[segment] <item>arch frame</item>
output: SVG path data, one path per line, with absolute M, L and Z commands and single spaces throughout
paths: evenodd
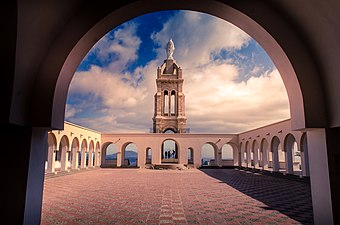
M 319 69 L 316 64 L 305 43 L 300 36 L 280 14 L 264 2 L 260 2 L 245 4 L 222 3 L 218 1 L 211 1 L 207 2 L 203 0 L 192 1 L 194 0 L 173 2 L 150 0 L 139 0 L 115 9 L 115 4 L 106 3 L 105 10 L 100 11 L 97 7 L 93 6 L 97 11 L 99 17 L 91 17 L 81 21 L 76 17 L 71 19 L 65 26 L 53 43 L 43 62 L 36 81 L 36 87 L 33 97 L 33 107 L 40 105 L 42 98 L 49 98 L 48 104 L 42 112 L 32 113 L 32 124 L 62 129 L 64 116 L 66 98 L 70 82 L 77 67 L 85 55 L 96 42 L 110 30 L 128 20 L 147 13 L 163 10 L 191 10 L 210 14 L 232 23 L 245 31 L 251 36 L 266 50 L 281 74 L 289 98 L 292 123 L 293 129 L 300 129 L 327 126 L 327 121 L 324 94 L 318 74 Z M 266 15 L 266 19 L 251 9 L 252 4 L 261 5 L 262 9 Z M 273 26 L 268 22 L 268 18 L 275 22 L 277 26 Z M 83 26 L 76 26 L 80 21 Z M 305 58 L 302 64 L 300 58 Z M 316 96 L 313 99 L 306 96 Z M 80 17 L 86 15 L 79 13 Z

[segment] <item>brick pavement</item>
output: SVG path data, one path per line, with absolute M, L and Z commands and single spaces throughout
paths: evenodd
M 211 169 L 199 170 L 193 169 L 185 171 L 169 170 L 108 169 L 100 169 L 81 173 L 58 177 L 45 180 L 42 215 L 42 224 L 170 224 L 313 224 L 312 210 L 309 184 L 305 183 L 230 169 Z

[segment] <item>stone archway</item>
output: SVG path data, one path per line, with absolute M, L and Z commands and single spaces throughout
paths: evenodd
M 179 162 L 180 152 L 179 144 L 174 140 L 172 139 L 167 139 L 162 142 L 161 151 L 161 163 L 177 163 Z
M 294 129 L 301 128 L 327 127 L 325 112 L 326 108 L 323 99 L 322 85 L 318 86 L 319 80 L 316 74 L 324 72 L 327 77 L 323 81 L 330 86 L 332 72 L 327 73 L 317 66 L 323 63 L 322 57 L 312 56 L 320 51 L 312 44 L 321 39 L 307 39 L 308 33 L 299 32 L 298 26 L 304 25 L 302 19 L 294 29 L 294 20 L 290 13 L 283 14 L 289 10 L 289 6 L 282 8 L 282 12 L 269 3 L 256 1 L 248 4 L 238 4 L 233 1 L 228 1 L 227 5 L 220 2 L 207 2 L 199 1 L 183 1 L 175 2 L 161 1 L 145 4 L 146 1 L 139 1 L 129 5 L 118 6 L 113 3 L 106 3 L 99 9 L 93 5 L 84 6 L 76 5 L 75 9 L 80 8 L 73 14 L 68 14 L 69 21 L 62 21 L 57 27 L 63 27 L 57 32 L 51 32 L 59 36 L 49 35 L 53 41 L 43 43 L 48 47 L 40 50 L 43 54 L 38 57 L 41 64 L 35 67 L 41 69 L 34 85 L 36 89 L 25 90 L 29 93 L 34 93 L 33 106 L 30 107 L 30 98 L 23 95 L 16 95 L 8 105 L 12 105 L 9 111 L 14 112 L 9 118 L 16 124 L 25 124 L 25 119 L 32 115 L 32 121 L 29 126 L 62 128 L 65 98 L 68 86 L 68 80 L 81 59 L 85 54 L 87 47 L 92 45 L 107 28 L 105 25 L 100 26 L 99 21 L 108 21 L 112 19 L 113 26 L 117 25 L 123 21 L 138 15 L 156 10 L 171 9 L 189 9 L 207 12 L 225 19 L 225 17 L 234 17 L 230 20 L 240 20 L 237 24 L 262 44 L 270 55 L 282 74 L 287 74 L 286 84 L 291 101 L 292 123 Z M 34 128 L 29 132 L 22 128 L 13 128 L 21 131 L 26 139 L 31 139 L 42 144 L 47 132 Z M 19 72 L 15 73 L 15 77 L 24 78 L 23 74 L 29 73 L 30 69 L 21 64 L 19 59 Z M 12 91 L 12 85 L 8 85 L 11 93 L 22 93 L 20 88 L 24 82 L 16 80 Z M 12 30 L 18 31 L 18 34 L 24 33 L 25 29 L 21 29 L 27 24 L 21 21 L 19 16 L 13 13 L 13 18 L 18 19 L 21 23 Z M 27 35 L 18 39 L 18 43 L 10 42 L 19 50 Z M 328 173 L 328 164 L 322 163 L 322 172 L 317 173 L 318 178 L 322 177 L 322 173 Z M 96 11 L 95 16 L 84 17 L 85 13 L 92 6 Z M 335 111 L 339 111 L 336 103 L 336 107 L 330 106 L 331 113 L 330 118 L 334 124 Z M 325 139 L 326 132 L 318 130 L 313 136 Z M 37 111 L 42 101 L 47 103 L 45 108 Z M 329 104 L 336 102 L 338 98 L 329 98 Z M 28 184 L 28 194 L 32 188 L 30 178 Z M 110 12 L 115 12 L 113 17 L 105 18 Z M 256 6 L 261 9 L 262 14 L 255 10 Z M 312 202 L 320 202 L 319 199 L 327 199 L 319 197 Z M 14 10 L 21 12 L 24 10 L 18 10 L 15 4 Z M 297 79 L 301 84 L 301 90 L 297 84 Z M 34 165 L 35 161 L 30 159 L 29 163 Z M 24 170 L 24 174 L 35 174 Z M 26 175 L 21 175 L 26 182 Z M 326 184 L 330 187 L 328 177 Z M 248 21 L 244 17 L 253 18 Z M 32 73 L 36 73 L 33 66 Z M 316 96 L 309 100 L 309 96 Z M 334 136 L 337 131 L 332 131 Z M 42 181 L 38 179 L 41 186 Z M 85 46 L 84 51 L 80 50 Z M 26 112 L 31 109 L 31 113 Z M 331 131 L 327 131 L 329 136 Z M 27 141 L 26 146 L 30 146 Z M 323 151 L 328 149 L 323 147 Z

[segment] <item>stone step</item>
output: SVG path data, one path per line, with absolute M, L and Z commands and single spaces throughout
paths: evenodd
M 91 171 L 99 168 L 97 167 L 89 167 L 87 168 L 75 169 L 71 170 L 61 171 L 57 171 L 53 173 L 45 173 L 45 179 L 49 179 L 58 177 L 68 175 L 84 172 L 89 171 Z

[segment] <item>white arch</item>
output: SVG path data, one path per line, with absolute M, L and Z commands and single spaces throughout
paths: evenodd
M 272 163 L 273 171 L 278 172 L 279 172 L 280 168 L 279 159 L 279 148 L 281 148 L 280 145 L 280 139 L 276 136 L 274 136 L 271 141 L 271 145 L 272 159 Z
M 57 140 L 55 135 L 51 132 L 49 132 L 48 135 L 48 147 L 47 162 L 47 166 L 45 162 L 45 170 L 47 173 L 51 173 L 55 172 L 55 156 L 57 149 Z
M 268 169 L 269 154 L 268 147 L 269 146 L 268 142 L 266 138 L 263 138 L 261 141 L 260 147 L 260 151 L 262 154 L 261 162 L 262 164 L 262 169 Z

